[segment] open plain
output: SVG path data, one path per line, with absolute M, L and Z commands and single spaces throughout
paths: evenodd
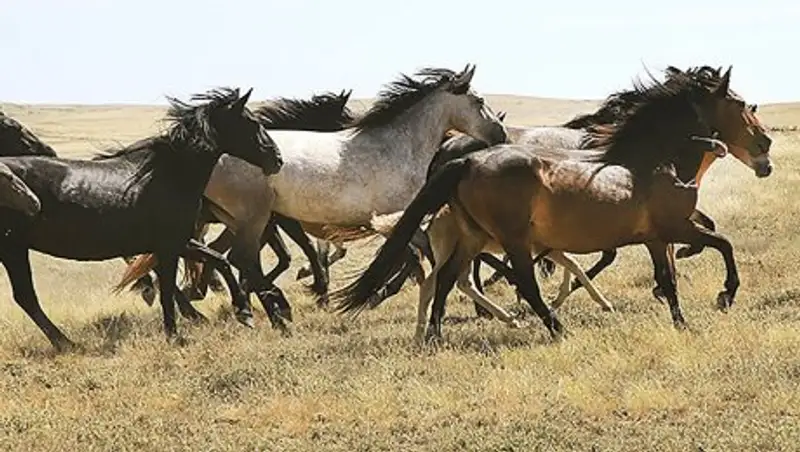
M 650 296 L 654 275 L 643 246 L 622 249 L 616 264 L 595 279 L 618 311 L 602 313 L 583 290 L 576 292 L 559 312 L 571 337 L 554 345 L 536 318 L 526 328 L 514 331 L 497 322 L 474 319 L 471 303 L 451 299 L 443 348 L 419 351 L 412 345 L 417 289 L 411 282 L 396 298 L 354 320 L 317 309 L 303 285 L 292 278 L 304 259 L 294 247 L 293 268 L 279 281 L 296 309 L 293 336 L 286 339 L 270 328 L 259 306 L 256 330 L 247 330 L 231 319 L 228 296 L 213 295 L 197 305 L 213 320 L 210 325 L 193 327 L 183 320 L 178 327 L 188 338 L 186 346 L 168 345 L 161 330 L 161 311 L 131 294 L 111 295 L 110 290 L 124 268 L 121 259 L 98 264 L 70 262 L 33 253 L 34 279 L 44 308 L 72 339 L 86 346 L 84 352 L 58 355 L 13 300 L 4 271 L 0 283 L 0 450 L 330 450 L 353 451 L 398 450 L 705 450 L 796 450 L 800 441 L 800 168 L 800 104 L 760 105 L 759 116 L 772 129 L 774 174 L 763 180 L 730 156 L 713 167 L 703 184 L 700 205 L 734 243 L 742 284 L 733 310 L 723 315 L 713 306 L 724 277 L 723 262 L 713 249 L 678 263 L 678 289 L 691 331 L 679 332 L 672 327 L 667 307 Z M 156 130 L 164 108 L 132 106 L 2 106 L 3 111 L 25 124 L 64 157 L 84 158 L 113 144 L 131 142 Z M 556 124 L 595 107 L 597 102 L 487 95 L 491 107 L 508 112 L 507 123 L 517 125 Z M 333 289 L 369 262 L 379 238 L 352 243 L 347 257 L 332 268 Z M 507 307 L 514 307 L 514 292 L 503 283 L 488 288 L 488 293 Z M 541 279 L 545 295 L 554 296 L 559 278 Z M 261 255 L 267 267 L 275 261 L 267 249 Z M 367 101 L 353 101 L 361 109 Z M 580 257 L 585 264 L 596 257 Z

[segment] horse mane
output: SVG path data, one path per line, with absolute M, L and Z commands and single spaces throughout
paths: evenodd
M 6 143 L 5 137 L 14 136 L 9 142 L 22 145 L 32 152 L 29 154 L 20 154 L 23 155 L 39 155 L 52 157 L 56 157 L 57 155 L 54 149 L 46 144 L 33 134 L 31 130 L 21 124 L 20 122 L 0 111 L 0 143 Z M 1 149 L 0 154 L 6 155 L 7 149 Z
M 698 78 L 685 74 L 674 74 L 670 80 L 662 83 L 651 76 L 649 84 L 635 79 L 631 99 L 631 113 L 616 123 L 591 127 L 581 147 L 585 149 L 595 149 L 599 152 L 590 153 L 588 159 L 594 161 L 625 166 L 635 174 L 643 175 L 650 174 L 656 167 L 669 162 L 678 146 L 670 145 L 669 140 L 681 140 L 687 138 L 669 130 L 669 125 L 674 123 L 676 115 L 691 111 L 697 113 L 694 102 L 702 96 L 711 95 L 711 91 Z M 647 146 L 642 143 L 652 143 Z
M 212 117 L 216 111 L 227 107 L 239 99 L 239 90 L 224 87 L 212 89 L 205 93 L 192 95 L 188 103 L 177 98 L 166 96 L 170 106 L 163 120 L 169 124 L 167 130 L 159 135 L 141 140 L 123 147 L 107 149 L 96 154 L 92 160 L 104 160 L 122 156 L 147 149 L 157 152 L 182 152 L 189 150 L 200 153 L 214 153 L 218 151 L 216 140 L 216 132 L 212 124 Z M 153 146 L 162 142 L 165 146 Z
M 355 120 L 353 113 L 346 105 L 352 92 L 343 90 L 338 94 L 331 92 L 315 95 L 310 99 L 301 99 L 279 98 L 268 102 L 254 111 L 255 117 L 265 128 L 275 130 L 284 129 L 326 131 L 335 131 L 342 130 Z
M 398 80 L 391 82 L 383 89 L 379 93 L 371 108 L 357 119 L 350 125 L 358 131 L 384 126 L 388 124 L 401 114 L 433 92 L 441 88 L 450 90 L 456 87 L 452 84 L 457 73 L 449 69 L 441 68 L 423 68 L 411 76 L 401 74 Z
M 604 100 L 598 110 L 592 113 L 578 115 L 561 126 L 572 129 L 583 129 L 604 124 L 613 124 L 621 121 L 632 113 L 641 102 L 641 92 L 635 89 L 627 89 L 612 94 Z M 703 66 L 691 67 L 684 71 L 672 66 L 668 66 L 665 71 L 666 77 L 664 84 L 669 86 L 673 84 L 682 85 L 687 77 L 704 86 L 709 90 L 715 89 L 720 83 L 722 76 L 722 68 L 714 68 L 703 64 Z

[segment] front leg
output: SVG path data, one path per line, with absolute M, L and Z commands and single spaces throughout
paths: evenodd
M 674 232 L 673 236 L 674 238 L 673 242 L 686 243 L 692 245 L 713 248 L 720 252 L 724 260 L 726 271 L 726 276 L 724 284 L 724 290 L 719 293 L 717 299 L 717 305 L 719 309 L 724 311 L 731 307 L 740 284 L 737 268 L 733 253 L 733 247 L 729 240 L 723 235 L 715 231 L 711 231 L 696 223 L 687 219 L 682 226 L 682 230 Z
M 223 256 L 195 239 L 190 239 L 182 254 L 185 257 L 205 262 L 208 266 L 212 267 L 223 276 L 233 299 L 232 303 L 234 307 L 235 315 L 236 319 L 245 326 L 253 328 L 253 316 L 247 296 L 240 286 L 237 282 L 234 276 L 229 263 Z
M 710 231 L 716 231 L 716 226 L 714 221 L 710 217 L 698 210 L 696 210 L 690 215 L 690 220 Z M 689 258 L 698 254 L 704 250 L 704 246 L 694 245 L 687 245 L 689 246 L 684 246 L 678 249 L 676 256 L 679 259 Z
M 176 285 L 175 284 L 177 271 L 178 255 L 170 253 L 157 253 L 158 262 L 155 270 L 159 280 L 160 302 L 162 306 L 164 332 L 169 340 L 174 338 L 177 333 L 176 316 L 174 294 Z

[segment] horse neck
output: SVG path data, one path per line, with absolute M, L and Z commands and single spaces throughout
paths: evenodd
M 385 126 L 376 128 L 365 133 L 380 137 L 380 141 L 401 148 L 392 150 L 392 155 L 404 155 L 412 158 L 413 163 L 419 162 L 422 172 L 430 160 L 431 156 L 436 153 L 443 136 L 451 128 L 453 115 L 452 106 L 448 105 L 445 94 L 440 92 L 434 92 L 401 114 L 393 121 Z
M 155 167 L 153 169 L 154 174 L 162 173 L 157 176 L 174 185 L 174 189 L 191 197 L 201 197 L 216 164 L 222 152 L 203 152 L 199 153 L 183 147 L 179 150 L 165 150 L 163 155 L 153 155 Z M 172 146 L 168 142 L 157 145 Z

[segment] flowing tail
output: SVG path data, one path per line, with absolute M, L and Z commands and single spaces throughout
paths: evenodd
M 332 293 L 330 298 L 336 302 L 338 310 L 358 314 L 366 308 L 375 308 L 382 300 L 372 296 L 396 273 L 405 262 L 404 258 L 409 242 L 427 214 L 435 212 L 451 199 L 459 183 L 470 168 L 469 159 L 461 158 L 447 163 L 424 185 L 403 213 L 368 268 L 352 283 Z
M 155 267 L 158 262 L 158 260 L 155 254 L 144 254 L 136 257 L 127 267 L 120 281 L 116 284 L 112 290 L 112 293 L 117 293 L 135 281 L 144 276 Z

